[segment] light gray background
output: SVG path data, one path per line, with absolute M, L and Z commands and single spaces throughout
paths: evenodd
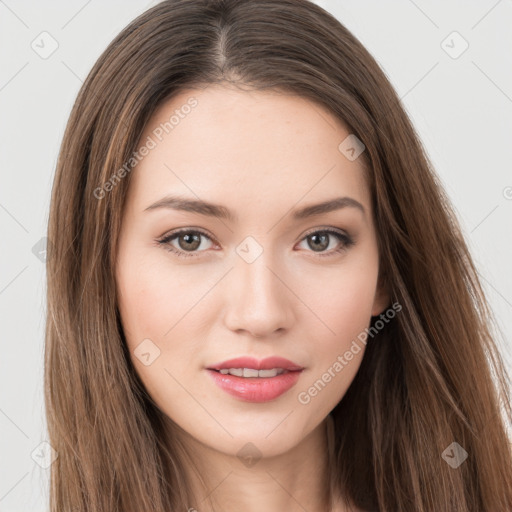
M 42 382 L 45 305 L 45 266 L 31 250 L 46 233 L 50 193 L 58 151 L 67 118 L 81 83 L 93 64 L 115 35 L 141 12 L 158 2 L 81 0 L 44 2 L 0 0 L 0 148 L 0 219 L 2 234 L 0 297 L 2 340 L 0 359 L 0 512 L 46 510 L 49 470 L 41 468 L 30 456 L 46 437 Z M 501 346 L 508 365 L 512 369 L 512 170 L 512 1 L 377 1 L 334 0 L 316 2 L 331 12 L 357 36 L 379 62 L 402 99 L 455 206 L 506 341 Z M 46 31 L 59 43 L 55 52 L 44 60 L 31 48 L 32 42 L 49 49 L 50 39 L 41 44 L 41 32 Z M 457 59 L 450 56 L 462 48 L 462 40 L 450 35 L 456 30 L 470 45 Z

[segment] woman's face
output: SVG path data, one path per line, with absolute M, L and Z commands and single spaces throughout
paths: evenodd
M 182 91 L 154 114 L 139 142 L 139 162 L 133 169 L 119 242 L 116 276 L 123 327 L 133 363 L 149 394 L 163 412 L 198 442 L 226 454 L 235 455 L 249 442 L 264 456 L 278 455 L 301 443 L 342 399 L 359 368 L 365 345 L 357 339 L 369 324 L 371 315 L 379 315 L 388 303 L 377 290 L 378 251 L 369 195 L 358 150 L 344 126 L 322 107 L 302 98 L 269 92 L 247 92 L 219 86 Z M 226 362 L 236 358 L 253 358 L 248 361 Z M 329 207 L 314 206 L 337 201 Z

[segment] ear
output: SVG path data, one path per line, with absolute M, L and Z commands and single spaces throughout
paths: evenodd
M 388 284 L 383 274 L 379 273 L 379 276 L 376 291 L 372 308 L 371 316 L 378 316 L 386 310 L 390 305 L 390 296 Z

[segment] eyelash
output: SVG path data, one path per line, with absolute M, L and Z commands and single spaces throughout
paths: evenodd
M 172 232 L 157 240 L 156 241 L 158 245 L 164 246 L 165 249 L 179 257 L 183 258 L 194 257 L 199 253 L 204 251 L 193 251 L 189 252 L 178 250 L 169 243 L 181 234 L 185 233 L 190 234 L 200 234 L 213 241 L 211 237 L 205 232 L 199 229 L 191 229 L 187 228 Z M 342 243 L 338 248 L 325 253 L 315 253 L 320 257 L 330 257 L 343 252 L 355 244 L 354 240 L 346 234 L 340 231 L 329 228 L 324 229 L 317 229 L 306 234 L 301 240 L 301 242 L 310 236 L 316 234 L 326 234 L 333 235 L 339 239 Z

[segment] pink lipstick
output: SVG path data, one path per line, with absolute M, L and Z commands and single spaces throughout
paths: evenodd
M 283 394 L 296 384 L 304 367 L 289 360 L 279 357 L 271 357 L 261 360 L 249 357 L 240 357 L 212 365 L 206 368 L 211 377 L 218 386 L 232 396 L 247 402 L 267 402 L 275 399 Z

